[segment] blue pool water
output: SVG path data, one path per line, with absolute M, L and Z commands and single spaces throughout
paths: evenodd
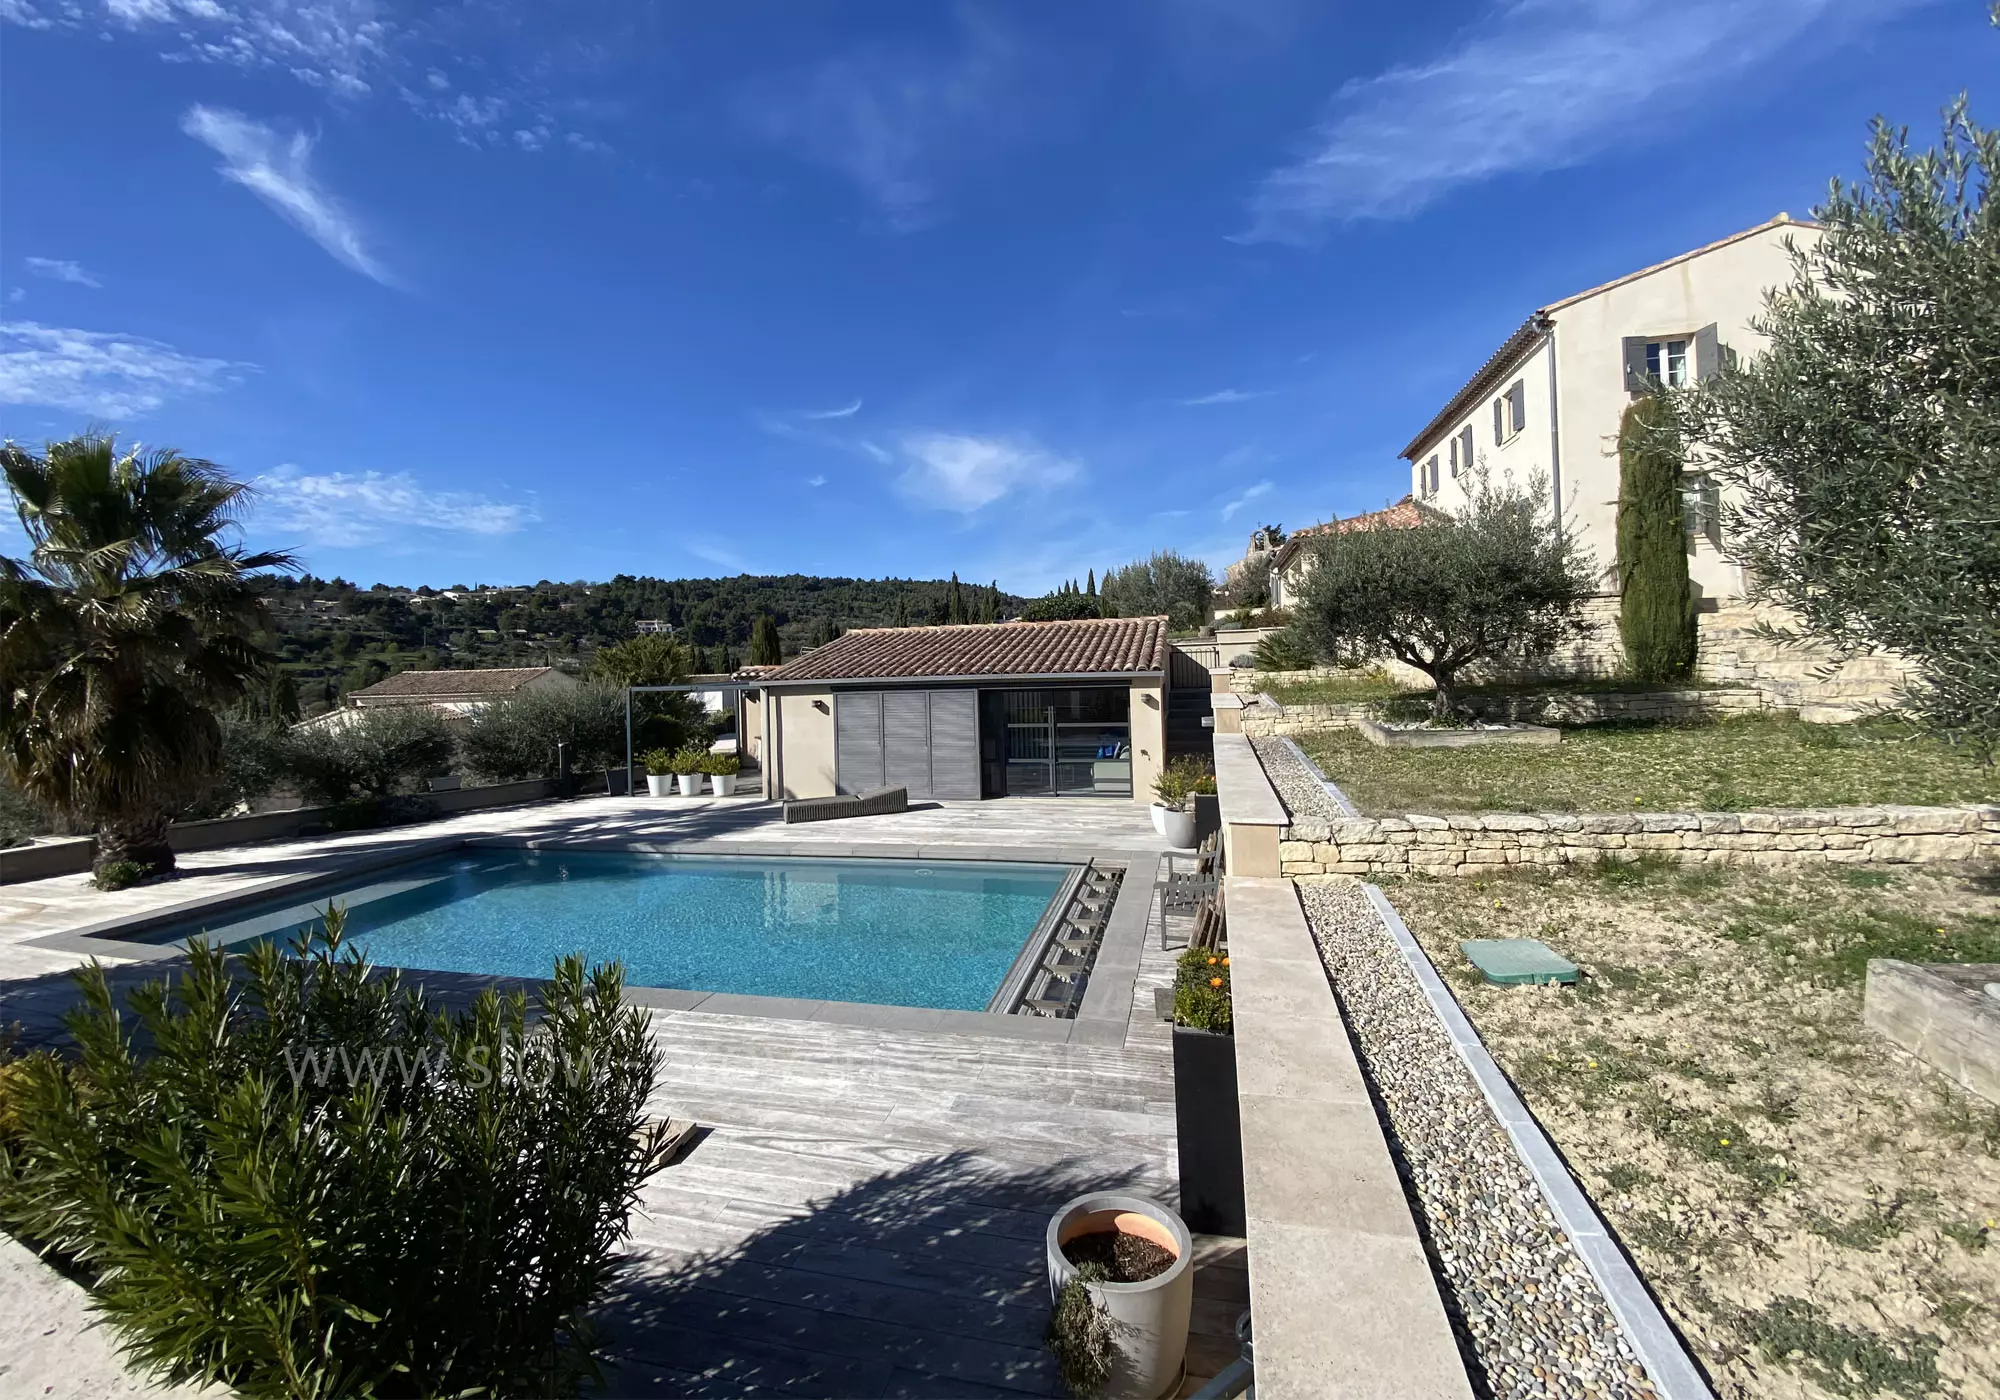
M 285 908 L 204 926 L 208 937 L 229 943 L 289 933 L 330 900 L 346 906 L 348 939 L 381 966 L 545 979 L 558 958 L 580 950 L 590 962 L 623 961 L 628 985 L 983 1011 L 1068 872 L 1065 867 L 977 862 L 781 859 L 480 849 L 398 868 Z

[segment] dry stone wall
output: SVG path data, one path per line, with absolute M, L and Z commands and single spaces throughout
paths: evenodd
M 1605 693 L 1547 692 L 1462 696 L 1462 706 L 1483 720 L 1570 726 L 1611 721 L 1638 722 L 1715 719 L 1765 713 L 1775 708 L 1764 693 L 1755 689 L 1688 689 Z M 1353 727 L 1358 720 L 1369 717 L 1373 707 L 1365 703 L 1318 705 L 1259 705 L 1242 711 L 1243 732 L 1254 737 L 1302 734 L 1332 728 Z
M 1281 872 L 1287 877 L 1427 873 L 1476 875 L 1511 866 L 1560 864 L 1656 852 L 1687 863 L 1754 864 L 1974 862 L 2000 860 L 2000 804 L 1942 808 L 1889 806 L 1720 813 L 1544 814 L 1507 813 L 1300 820 L 1280 831 Z

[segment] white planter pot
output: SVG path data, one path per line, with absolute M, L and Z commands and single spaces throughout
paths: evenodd
M 649 795 L 656 797 L 672 796 L 674 779 L 672 775 L 655 775 L 649 774 L 646 779 Z
M 1044 1236 L 1051 1304 L 1076 1271 L 1063 1254 L 1062 1245 L 1078 1235 L 1116 1227 L 1149 1239 L 1176 1254 L 1175 1262 L 1161 1274 L 1139 1283 L 1103 1283 L 1088 1285 L 1090 1292 L 1114 1322 L 1115 1357 L 1105 1396 L 1126 1400 L 1152 1400 L 1170 1394 L 1180 1384 L 1191 1309 L 1193 1277 L 1192 1237 L 1178 1215 L 1163 1204 L 1141 1196 L 1118 1193 L 1092 1193 L 1070 1200 L 1052 1219 Z
M 1149 809 L 1152 823 L 1157 833 L 1164 836 L 1166 832 L 1165 820 L 1168 808 L 1159 803 L 1152 803 Z
M 1162 814 L 1161 821 L 1161 833 L 1170 846 L 1178 848 L 1192 848 L 1195 844 L 1195 813 L 1191 810 L 1179 811 L 1168 809 L 1160 809 Z
M 711 791 L 717 796 L 726 797 L 733 795 L 738 775 L 732 774 L 710 774 Z
M 680 794 L 685 797 L 693 797 L 699 794 L 702 774 L 679 774 L 676 778 Z

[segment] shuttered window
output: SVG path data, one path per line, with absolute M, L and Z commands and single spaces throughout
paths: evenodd
M 970 690 L 930 691 L 930 705 L 931 797 L 938 800 L 977 800 L 982 796 L 980 767 L 978 693 Z
M 835 695 L 836 759 L 836 786 L 840 793 L 859 793 L 884 786 L 882 693 L 876 692 L 844 692 Z
M 976 800 L 981 797 L 979 757 L 978 692 L 971 690 L 898 690 L 877 692 L 839 692 L 835 697 L 837 788 L 841 793 L 859 793 L 883 786 L 903 786 L 912 799 Z
M 903 786 L 914 796 L 931 794 L 931 753 L 929 707 L 929 691 L 893 691 L 882 695 L 883 721 L 884 783 L 889 786 Z

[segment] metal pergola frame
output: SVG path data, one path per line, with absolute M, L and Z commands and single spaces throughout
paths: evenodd
M 641 693 L 698 693 L 725 692 L 733 699 L 739 699 L 744 691 L 763 689 L 762 683 L 754 680 L 732 680 L 724 682 L 704 683 L 693 682 L 662 685 L 624 686 L 625 708 L 625 734 L 627 797 L 635 797 L 633 737 L 633 695 Z M 743 747 L 742 718 L 739 706 L 737 717 L 739 757 Z

